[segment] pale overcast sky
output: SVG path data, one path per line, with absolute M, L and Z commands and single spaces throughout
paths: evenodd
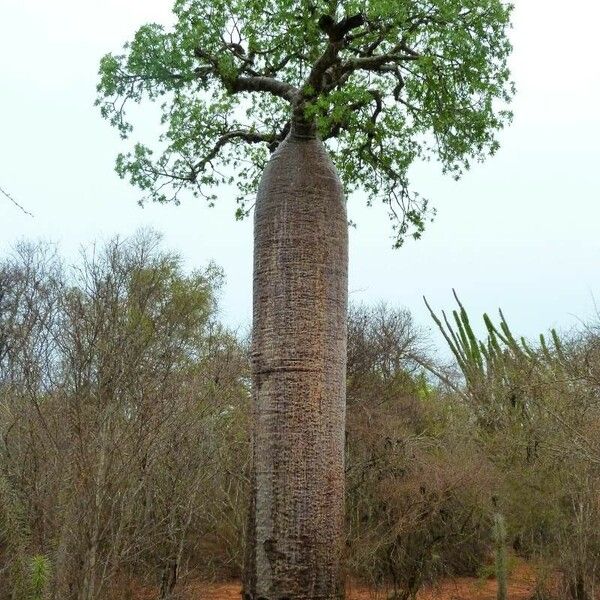
M 425 294 L 436 308 L 452 308 L 451 288 L 455 287 L 474 316 L 502 307 L 516 333 L 532 336 L 554 325 L 564 330 L 594 315 L 594 297 L 600 302 L 600 56 L 597 31 L 600 20 L 600 3 L 594 0 L 515 0 L 512 70 L 518 88 L 513 125 L 501 135 L 501 152 L 457 183 L 440 175 L 435 165 L 419 166 L 413 173 L 414 186 L 438 208 L 438 216 L 421 241 L 408 243 L 400 250 L 392 250 L 391 230 L 383 207 L 366 208 L 360 196 L 349 199 L 349 214 L 359 227 L 351 231 L 350 288 L 352 301 L 379 302 L 410 308 L 419 323 L 430 326 L 421 298 Z M 0 252 L 5 253 L 19 238 L 58 240 L 67 256 L 73 257 L 81 245 L 117 234 L 128 235 L 144 225 L 164 232 L 166 247 L 180 251 L 189 267 L 205 265 L 211 258 L 224 268 L 228 279 L 222 298 L 222 317 L 233 326 L 249 327 L 251 315 L 251 221 L 235 222 L 233 194 L 226 190 L 214 210 L 191 198 L 180 206 L 137 206 L 138 192 L 113 173 L 114 157 L 124 147 L 116 132 L 103 121 L 93 105 L 99 57 L 108 51 L 118 51 L 138 26 L 148 21 L 169 22 L 171 0 L 0 0 L 0 184 L 36 216 L 30 219 L 0 196 Z

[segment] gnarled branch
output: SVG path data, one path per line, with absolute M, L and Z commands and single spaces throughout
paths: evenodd
M 242 140 L 248 143 L 266 143 L 271 144 L 279 138 L 279 135 L 275 133 L 262 133 L 250 130 L 239 129 L 224 133 L 216 142 L 212 148 L 199 162 L 194 165 L 190 180 L 194 181 L 197 174 L 203 170 L 218 154 L 223 147 L 234 140 Z
M 299 91 L 296 87 L 272 77 L 258 76 L 239 76 L 232 82 L 232 91 L 237 92 L 247 91 L 252 92 L 267 92 L 292 102 L 297 95 Z
M 310 91 L 310 95 L 315 95 L 322 91 L 324 83 L 323 83 L 326 72 L 339 61 L 338 55 L 346 43 L 346 35 L 352 30 L 362 26 L 365 22 L 365 18 L 361 13 L 353 16 L 344 18 L 340 22 L 335 23 L 332 17 L 324 14 L 319 20 L 319 27 L 328 35 L 329 41 L 325 50 L 313 66 L 307 80 L 306 85 Z
M 209 73 L 220 79 L 227 89 L 234 93 L 247 91 L 250 92 L 266 92 L 278 97 L 282 97 L 292 103 L 299 90 L 292 85 L 272 77 L 257 75 L 237 75 L 233 78 L 224 76 L 220 71 L 218 61 L 215 57 L 206 52 L 200 48 L 195 48 L 194 55 L 209 64 L 196 69 L 197 74 L 204 77 Z

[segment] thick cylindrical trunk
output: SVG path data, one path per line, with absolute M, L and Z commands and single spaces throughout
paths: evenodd
M 252 491 L 245 572 L 244 593 L 248 600 L 310 600 L 339 598 L 343 595 L 340 568 L 343 540 L 345 391 L 348 244 L 345 199 L 337 172 L 320 140 L 290 134 L 272 156 L 260 184 L 255 212 L 253 346 L 254 425 Z

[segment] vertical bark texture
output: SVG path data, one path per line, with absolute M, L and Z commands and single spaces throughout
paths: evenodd
M 263 176 L 258 195 L 255 216 L 253 359 L 254 411 L 254 461 L 248 545 L 245 572 L 245 598 L 252 600 L 310 600 L 340 598 L 343 594 L 340 570 L 343 538 L 345 392 L 348 240 L 345 201 L 339 177 L 321 141 L 290 134 L 273 155 Z

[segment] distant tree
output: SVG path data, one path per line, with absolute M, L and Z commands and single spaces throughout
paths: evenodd
M 421 236 L 428 214 L 427 203 L 409 188 L 408 169 L 416 159 L 437 158 L 446 172 L 458 177 L 471 163 L 497 150 L 496 133 L 511 117 L 502 107 L 513 95 L 506 62 L 511 48 L 506 36 L 511 7 L 501 0 L 368 0 L 341 2 L 330 0 L 177 0 L 174 5 L 175 25 L 169 30 L 158 24 L 143 25 L 121 55 L 107 55 L 101 60 L 98 103 L 103 115 L 126 137 L 133 131 L 126 113 L 127 105 L 145 100 L 159 102 L 163 130 L 155 152 L 142 143 L 117 159 L 117 171 L 157 202 L 177 202 L 186 188 L 214 203 L 220 186 L 238 180 L 238 217 L 248 214 L 247 200 L 258 190 L 255 213 L 253 373 L 255 408 L 253 488 L 245 582 L 246 598 L 332 598 L 342 595 L 340 573 L 343 533 L 343 469 L 347 282 L 347 222 L 344 195 L 362 189 L 371 203 L 379 197 L 388 207 L 399 246 L 406 235 Z

